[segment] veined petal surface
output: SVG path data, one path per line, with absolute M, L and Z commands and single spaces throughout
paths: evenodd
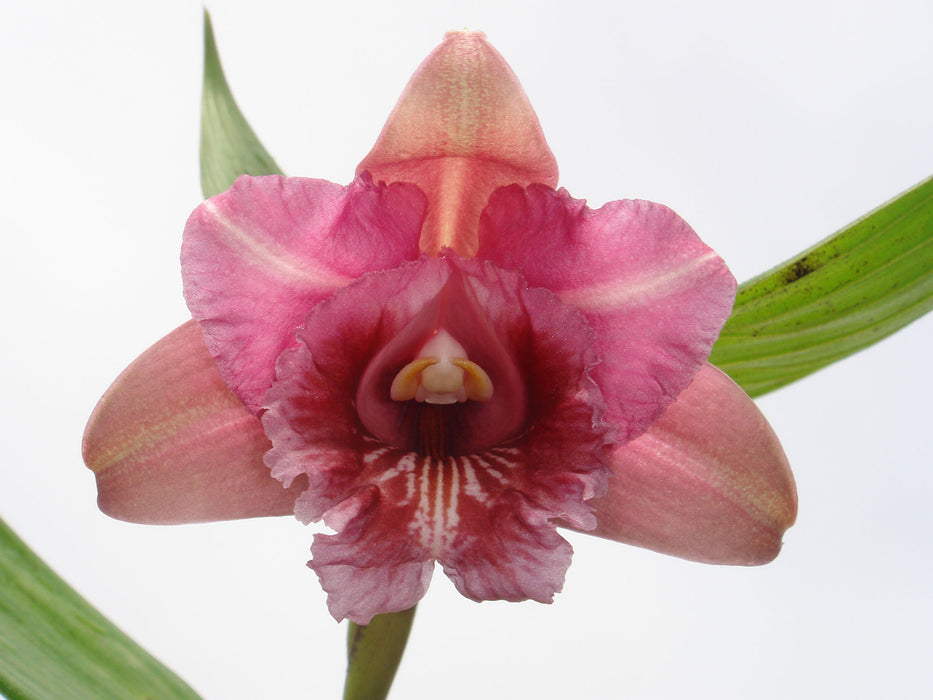
M 514 73 L 481 32 L 451 32 L 417 69 L 388 119 L 374 147 L 358 166 L 357 173 L 368 171 L 378 181 L 416 183 L 427 195 L 430 205 L 421 240 L 421 250 L 433 255 L 447 247 L 466 258 L 476 254 L 476 235 L 480 214 L 494 189 L 512 183 L 525 185 L 536 182 L 557 186 L 557 164 L 545 140 L 536 115 Z
M 300 482 L 287 489 L 271 478 L 262 456 L 271 447 L 258 419 L 246 409 L 222 382 L 215 363 L 204 345 L 203 335 L 196 322 L 190 321 L 163 338 L 132 363 L 105 393 L 90 418 L 83 440 L 84 461 L 97 476 L 99 509 L 113 517 L 127 521 L 154 524 L 173 524 L 290 514 L 296 498 L 304 484 Z
M 201 323 L 209 350 L 217 361 L 223 380 L 249 409 L 257 411 L 274 375 L 275 360 L 284 348 L 294 345 L 294 332 L 314 305 L 366 272 L 394 267 L 418 256 L 418 241 L 426 205 L 423 194 L 410 184 L 374 185 L 365 176 L 345 187 L 321 180 L 275 176 L 253 177 L 241 176 L 229 190 L 204 202 L 193 212 L 186 225 L 181 256 L 185 296 L 194 318 Z
M 496 190 L 481 220 L 479 256 L 506 268 L 518 269 L 530 285 L 550 289 L 563 301 L 581 310 L 597 335 L 595 348 L 601 362 L 592 373 L 606 400 L 608 420 L 618 428 L 622 442 L 637 437 L 690 382 L 705 361 L 733 305 L 736 283 L 723 261 L 699 239 L 687 223 L 664 205 L 638 200 L 615 201 L 593 211 L 567 193 L 534 184 L 526 189 L 514 185 Z
M 797 494 L 789 464 L 775 433 L 751 399 L 726 375 L 711 365 L 705 365 L 693 382 L 642 436 L 616 450 L 611 458 L 612 475 L 607 495 L 593 501 L 599 523 L 593 534 L 695 561 L 717 564 L 756 565 L 770 562 L 780 551 L 783 533 L 794 523 L 797 510 Z

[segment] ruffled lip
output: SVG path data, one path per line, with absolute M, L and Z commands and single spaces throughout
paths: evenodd
M 547 600 L 561 587 L 570 549 L 556 533 L 553 519 L 561 517 L 584 529 L 597 525 L 587 500 L 605 492 L 610 441 L 600 392 L 590 377 L 593 335 L 582 315 L 545 290 L 528 288 L 519 274 L 449 254 L 363 277 L 314 309 L 298 334 L 299 346 L 283 353 L 262 421 L 274 448 L 265 456 L 274 476 L 287 484 L 304 475 L 310 484 L 295 506 L 302 521 L 322 519 L 338 533 L 315 536 L 312 564 L 328 593 L 333 614 L 363 623 L 382 610 L 366 601 L 384 599 L 383 583 L 391 579 L 398 590 L 391 605 L 411 605 L 423 594 L 424 562 L 438 560 L 465 594 L 476 599 Z M 388 399 L 389 382 L 438 323 L 459 337 L 473 360 L 485 365 L 497 386 L 494 398 L 483 405 L 421 407 Z M 412 450 L 408 435 L 424 426 L 405 421 L 422 410 L 455 412 L 460 417 L 454 450 Z M 509 372 L 522 390 L 519 402 L 510 395 Z

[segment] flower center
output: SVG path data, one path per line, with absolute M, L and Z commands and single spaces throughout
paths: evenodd
M 368 319 L 363 343 L 349 336 L 341 342 L 359 350 L 358 360 L 367 364 L 356 385 L 354 408 L 361 427 L 383 444 L 406 449 L 422 455 L 435 454 L 434 446 L 443 444 L 445 453 L 451 456 L 472 454 L 500 445 L 524 432 L 529 418 L 527 377 L 520 363 L 528 336 L 523 326 L 512 327 L 525 318 L 522 304 L 511 287 L 519 285 L 517 279 L 506 286 L 500 271 L 456 258 L 426 258 L 415 267 L 401 268 L 397 275 L 401 291 L 382 304 L 366 304 L 377 316 Z M 361 296 L 368 301 L 378 293 Z
M 482 402 L 490 400 L 493 393 L 493 385 L 487 373 L 478 365 L 468 359 L 463 346 L 444 329 L 439 329 L 421 348 L 413 361 L 404 366 L 394 379 L 390 389 L 390 396 L 395 401 L 407 401 L 412 399 L 423 403 L 444 405 L 464 402 L 468 399 Z
M 492 398 L 493 385 L 486 371 L 468 359 L 464 347 L 445 329 L 438 329 L 417 353 L 415 359 L 403 367 L 394 378 L 390 388 L 390 397 L 397 402 L 414 400 L 418 403 L 413 446 L 419 453 L 440 459 L 446 458 L 451 445 L 451 430 L 459 421 L 458 405 L 470 400 L 484 402 Z

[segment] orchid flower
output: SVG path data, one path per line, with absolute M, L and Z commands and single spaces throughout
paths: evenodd
M 452 32 L 416 71 L 369 154 L 347 187 L 315 179 L 245 176 L 195 209 L 185 228 L 181 258 L 185 294 L 193 318 L 139 357 L 104 395 L 90 420 L 84 443 L 85 461 L 97 477 L 100 509 L 119 519 L 149 523 L 180 523 L 294 513 L 304 523 L 323 521 L 333 534 L 315 534 L 311 561 L 335 618 L 367 624 L 375 614 L 410 609 L 424 595 L 437 561 L 461 593 L 474 600 L 550 601 L 562 586 L 572 552 L 558 525 L 697 561 L 749 565 L 773 560 L 796 513 L 796 490 L 786 458 L 772 429 L 745 392 L 706 360 L 734 301 L 735 281 L 725 265 L 671 209 L 658 204 L 623 199 L 594 210 L 557 187 L 557 167 L 532 108 L 510 68 L 479 32 Z

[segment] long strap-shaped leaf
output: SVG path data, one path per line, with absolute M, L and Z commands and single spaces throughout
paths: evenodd
M 198 694 L 112 624 L 55 574 L 0 519 L 0 695 L 11 700 L 97 700 L 104 698 L 138 699 L 155 698 L 169 700 L 198 699 Z
M 752 396 L 760 395 L 798 379 L 882 339 L 933 309 L 933 178 L 930 178 L 787 262 L 741 285 L 733 313 L 724 328 L 709 360 L 732 376 Z
M 213 33 L 212 25 L 209 14 L 205 10 L 204 21 L 204 69 L 201 116 L 200 157 L 202 190 L 205 197 L 211 197 L 228 189 L 240 174 L 260 175 L 281 174 L 281 170 L 253 132 L 234 99 L 223 72 Z

